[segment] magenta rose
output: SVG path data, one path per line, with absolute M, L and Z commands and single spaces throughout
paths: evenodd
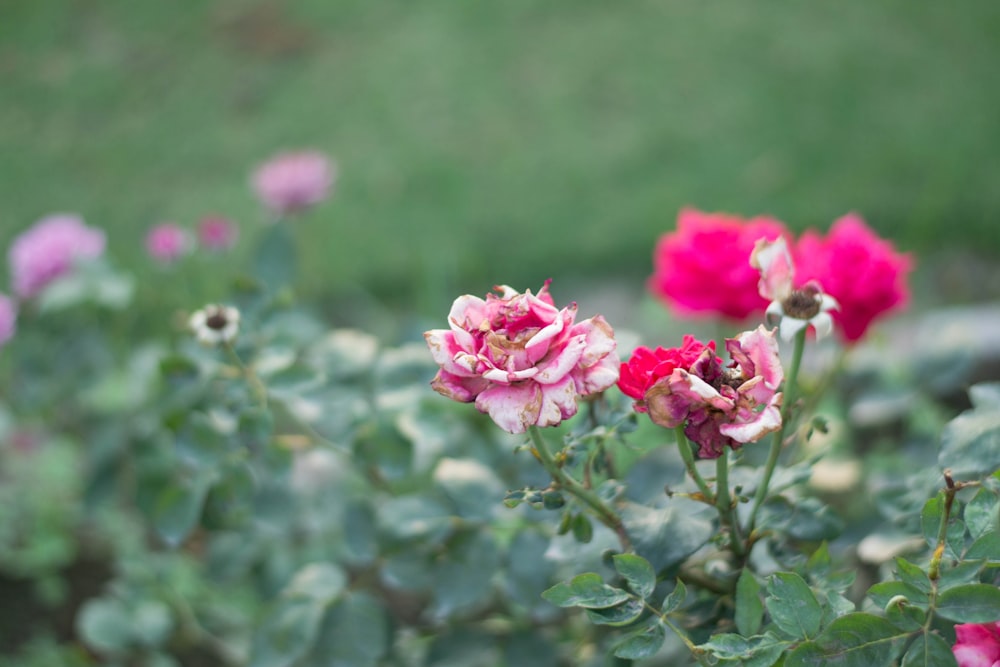
M 29 298 L 37 294 L 55 279 L 71 271 L 75 262 L 99 257 L 105 250 L 105 236 L 103 231 L 87 226 L 79 215 L 71 214 L 56 214 L 45 217 L 15 238 L 10 248 L 8 256 L 12 274 L 13 290 L 20 298 Z
M 907 277 L 914 265 L 910 255 L 897 252 L 891 243 L 877 236 L 857 214 L 850 214 L 835 221 L 826 237 L 811 231 L 803 234 L 795 247 L 796 283 L 803 283 L 815 279 L 825 291 L 839 303 L 839 309 L 831 313 L 844 339 L 849 342 L 855 342 L 864 336 L 872 322 L 885 314 L 904 308 L 909 302 Z
M 773 240 L 788 233 L 780 221 L 766 217 L 758 217 L 748 220 L 735 216 L 716 213 L 706 213 L 686 207 L 678 216 L 676 231 L 661 235 L 654 252 L 654 272 L 648 282 L 649 289 L 678 313 L 687 316 L 698 315 L 717 316 L 740 321 L 754 313 L 764 311 L 768 302 L 757 293 L 759 274 L 748 263 L 756 241 L 761 238 Z
M 953 646 L 952 650 L 959 667 L 1000 667 L 1000 621 L 996 622 L 980 624 L 960 624 L 955 626 L 956 642 Z
M 553 426 L 577 413 L 577 398 L 607 389 L 617 381 L 619 361 L 615 353 L 616 345 L 610 325 L 600 315 L 575 323 L 576 304 L 558 310 L 549 294 L 547 281 L 536 296 L 529 291 L 522 294 L 506 286 L 497 286 L 498 295 L 489 294 L 485 300 L 469 295 L 456 298 L 449 316 L 450 328 L 427 331 L 425 337 L 435 362 L 441 367 L 431 384 L 438 393 L 461 402 L 475 402 L 477 409 L 488 414 L 503 429 L 511 433 L 521 433 L 531 426 Z
M 775 333 L 760 326 L 755 330 L 741 333 L 735 339 L 726 339 L 726 347 L 732 362 L 724 367 L 713 348 L 706 346 L 697 360 L 688 369 L 676 368 L 670 374 L 654 383 L 645 393 L 643 402 L 653 422 L 667 428 L 674 428 L 683 425 L 686 436 L 699 446 L 699 458 L 719 458 L 725 446 L 736 449 L 780 428 L 782 394 L 777 391 L 784 378 Z

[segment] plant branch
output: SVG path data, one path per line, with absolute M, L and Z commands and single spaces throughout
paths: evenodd
M 716 499 L 710 488 L 700 474 L 697 469 L 692 448 L 682 426 L 678 426 L 675 430 L 675 434 L 678 448 L 688 474 L 698 487 L 704 501 L 715 506 Z

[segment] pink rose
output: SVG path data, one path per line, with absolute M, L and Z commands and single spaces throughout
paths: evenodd
M 3 294 L 0 294 L 0 348 L 12 338 L 16 329 L 17 309 L 15 304 L 10 298 Z
M 175 262 L 190 251 L 192 246 L 190 235 L 186 230 L 176 224 L 167 222 L 159 224 L 151 228 L 147 234 L 145 241 L 146 250 L 152 258 L 164 264 Z
M 238 237 L 238 228 L 234 223 L 225 217 L 217 216 L 207 216 L 200 220 L 197 228 L 198 242 L 204 248 L 214 251 L 220 251 L 227 250 L 234 245 Z
M 670 375 L 660 379 L 647 390 L 642 401 L 653 422 L 667 428 L 675 428 L 684 424 L 684 432 L 691 441 L 699 445 L 699 458 L 718 458 L 726 446 L 736 450 L 743 444 L 756 441 L 765 435 L 780 428 L 782 394 L 777 391 L 784 378 L 774 332 L 760 326 L 755 330 L 741 333 L 734 339 L 726 339 L 726 348 L 733 361 L 725 368 L 712 347 L 706 347 L 690 369 L 675 368 Z
M 905 307 L 910 299 L 906 276 L 913 269 L 913 261 L 910 255 L 897 252 L 891 243 L 878 237 L 857 214 L 850 214 L 835 221 L 825 239 L 814 232 L 805 232 L 798 242 L 794 252 L 798 283 L 814 280 L 839 303 L 839 310 L 832 312 L 833 318 L 846 341 L 853 342 L 862 338 L 873 321 L 885 314 Z
M 978 624 L 960 624 L 955 626 L 956 642 L 953 646 L 952 650 L 959 667 L 1000 667 L 1000 621 L 992 623 Z
M 558 310 L 549 294 L 547 281 L 536 296 L 529 291 L 522 294 L 505 285 L 495 288 L 501 295 L 488 294 L 485 300 L 469 295 L 456 298 L 449 316 L 450 328 L 427 331 L 425 336 L 433 358 L 441 368 L 430 385 L 439 393 L 460 402 L 475 402 L 477 409 L 488 414 L 503 429 L 511 433 L 522 433 L 530 426 L 553 426 L 577 413 L 577 398 L 605 390 L 617 382 L 619 365 L 612 328 L 600 315 L 574 324 L 576 304 Z
M 251 183 L 256 194 L 264 205 L 279 215 L 285 215 L 302 211 L 326 199 L 336 180 L 336 167 L 330 159 L 319 151 L 309 150 L 305 151 L 280 153 L 257 168 L 252 176 Z
M 767 302 L 759 295 L 757 287 L 759 274 L 747 264 L 756 241 L 761 238 L 772 240 L 787 234 L 784 224 L 772 218 L 759 217 L 748 220 L 724 214 L 711 214 L 688 208 L 679 213 L 676 231 L 665 234 L 659 239 L 654 254 L 654 272 L 648 283 L 649 289 L 682 315 L 714 315 L 739 321 L 765 309 Z
M 86 226 L 80 216 L 73 214 L 55 214 L 42 219 L 15 238 L 10 248 L 8 256 L 12 273 L 13 291 L 22 298 L 29 298 L 35 295 L 55 279 L 70 271 L 76 261 L 97 258 L 103 253 L 105 246 L 105 235 L 101 230 Z

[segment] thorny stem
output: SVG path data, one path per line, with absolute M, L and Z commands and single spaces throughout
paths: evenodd
M 793 354 L 790 369 L 785 381 L 781 414 L 782 420 L 781 426 L 777 433 L 773 435 L 762 478 L 755 493 L 750 516 L 747 523 L 747 538 L 752 540 L 758 513 L 767 495 L 771 479 L 780 455 L 792 407 L 796 399 L 797 385 L 797 379 L 805 345 L 806 334 L 807 328 L 803 328 L 795 335 Z
M 624 551 L 631 551 L 632 546 L 620 516 L 603 502 L 597 495 L 564 471 L 562 467 L 556 462 L 545 440 L 537 426 L 531 426 L 528 430 L 532 443 L 540 461 L 546 470 L 557 484 L 584 504 L 592 509 L 599 519 L 616 533 Z
M 935 586 L 940 574 L 940 566 L 946 544 L 948 523 L 955 496 L 959 488 L 952 479 L 950 469 L 946 469 L 943 474 L 946 482 L 944 505 L 937 537 L 937 543 L 928 570 L 928 577 Z
M 686 468 L 688 474 L 698 487 L 705 502 L 716 505 L 716 498 L 698 471 L 695 462 L 693 451 L 682 426 L 678 426 L 675 430 L 675 434 L 679 452 Z
M 644 607 L 658 617 L 658 620 L 676 634 L 677 636 L 692 654 L 699 664 L 705 667 L 709 667 L 709 663 L 706 660 L 703 650 L 698 647 L 685 632 L 668 618 L 669 613 L 665 613 L 643 600 Z

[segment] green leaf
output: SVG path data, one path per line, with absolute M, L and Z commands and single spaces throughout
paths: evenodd
M 917 589 L 923 593 L 929 595 L 932 587 L 929 577 L 922 568 L 900 557 L 895 558 L 897 568 L 896 572 L 901 581 Z
M 939 595 L 936 608 L 938 616 L 960 623 L 983 623 L 996 621 L 1000 611 L 1000 590 L 996 586 L 985 584 L 967 584 L 950 588 Z
M 725 634 L 713 635 L 708 642 L 698 647 L 713 655 L 721 661 L 727 664 L 737 664 L 741 667 L 770 667 L 777 661 L 787 648 L 789 643 L 780 639 L 769 633 L 762 635 L 750 637 L 745 637 L 735 634 Z
M 867 594 L 877 606 L 884 609 L 891 600 L 899 596 L 903 596 L 909 604 L 926 607 L 928 603 L 928 594 L 902 581 L 886 581 L 874 584 L 869 589 Z
M 878 616 L 862 612 L 856 612 L 836 618 L 815 640 L 803 642 L 785 659 L 784 667 L 872 667 L 892 664 L 898 645 L 908 634 L 901 631 L 888 621 Z
M 311 664 L 327 666 L 341 665 L 353 667 L 375 667 L 388 650 L 390 634 L 387 615 L 377 600 L 366 593 L 348 593 L 333 606 L 323 620 L 315 645 L 310 655 Z
M 131 642 L 132 617 L 129 611 L 121 601 L 111 598 L 97 598 L 86 601 L 78 614 L 76 621 L 77 630 L 86 644 L 101 652 L 113 653 L 125 650 Z
M 151 519 L 156 532 L 167 545 L 174 548 L 180 545 L 198 523 L 207 495 L 216 477 L 215 471 L 202 469 L 189 476 L 173 478 L 166 483 L 155 497 Z
M 435 619 L 444 619 L 476 607 L 488 601 L 493 592 L 493 578 L 500 566 L 500 550 L 491 531 L 474 529 L 461 532 L 449 540 L 447 551 L 434 562 L 432 589 L 434 600 L 430 610 Z
M 994 531 L 990 531 L 983 534 L 972 543 L 964 557 L 971 560 L 985 560 L 991 563 L 996 563 L 1000 562 L 1000 532 Z
M 818 632 L 823 614 L 821 606 L 806 582 L 797 573 L 779 572 L 772 575 L 768 583 L 768 596 L 764 602 L 772 619 L 779 628 L 793 637 L 800 638 L 810 638 Z
M 542 597 L 551 603 L 561 607 L 572 607 L 577 606 L 596 609 L 612 607 L 630 598 L 629 592 L 606 585 L 599 574 L 593 573 L 583 573 L 566 582 L 560 583 L 543 592 Z
M 957 663 L 950 645 L 937 634 L 921 633 L 904 655 L 901 667 L 957 667 Z
M 943 469 L 950 469 L 956 479 L 976 479 L 985 477 L 1000 469 L 1000 411 L 994 407 L 983 407 L 964 412 L 946 425 L 942 433 L 942 445 L 938 460 L 939 466 Z
M 476 459 L 468 458 L 451 458 L 445 457 L 440 460 L 433 473 L 433 478 L 435 482 L 455 505 L 458 515 L 473 520 L 486 521 L 498 510 L 504 491 L 502 482 L 490 468 Z
M 575 539 L 579 542 L 585 544 L 590 542 L 593 537 L 593 527 L 589 517 L 582 513 L 574 516 L 572 520 L 572 531 Z
M 737 582 L 735 602 L 735 622 L 740 635 L 749 636 L 755 635 L 761 627 L 764 608 L 760 597 L 761 587 L 749 568 L 744 568 Z
M 984 563 L 980 560 L 969 560 L 971 561 L 960 562 L 956 565 L 952 567 L 943 567 L 938 584 L 939 592 L 946 590 L 955 586 L 978 582 L 980 573 L 983 571 Z M 991 554 L 996 558 L 1000 558 L 1000 552 L 995 551 Z
M 633 593 L 644 599 L 652 593 L 656 584 L 656 576 L 650 563 L 640 556 L 633 554 L 619 554 L 612 557 L 615 569 L 627 582 Z
M 974 408 L 984 410 L 993 409 L 995 410 L 1000 409 L 1000 382 L 993 382 L 991 383 L 981 383 L 971 386 L 968 392 L 970 400 Z
M 965 507 L 963 517 L 967 528 L 971 536 L 975 539 L 990 531 L 1000 531 L 1000 500 L 997 493 L 987 488 L 981 488 Z
M 925 503 L 921 512 L 921 524 L 923 536 L 929 545 L 934 546 L 936 545 L 944 510 L 944 496 L 943 492 L 939 492 L 936 496 L 928 499 Z
M 701 511 L 704 507 L 699 503 L 675 497 L 669 507 L 661 509 L 650 508 L 632 503 L 626 503 L 621 515 L 627 532 L 632 540 L 636 552 L 650 562 L 655 571 L 661 571 L 682 561 L 708 541 L 714 533 L 714 526 Z
M 649 657 L 656 653 L 663 644 L 665 637 L 665 629 L 658 619 L 653 618 L 649 624 L 627 635 L 620 641 L 614 645 L 613 653 L 617 657 L 630 660 L 636 660 Z
M 254 631 L 249 667 L 286 667 L 294 663 L 311 650 L 317 638 L 322 620 L 327 610 L 338 598 L 346 586 L 346 577 L 340 569 L 329 563 L 312 563 L 301 568 L 283 590 L 260 626 Z
M 621 626 L 630 624 L 640 617 L 646 607 L 641 599 L 631 598 L 615 606 L 601 609 L 586 609 L 586 613 L 591 622 L 597 625 Z
M 661 606 L 661 613 L 666 614 L 676 610 L 686 601 L 687 593 L 686 587 L 682 580 L 677 579 L 673 590 L 665 598 Z
M 168 605 L 155 599 L 149 599 L 140 603 L 131 613 L 130 622 L 137 640 L 148 647 L 155 647 L 162 646 L 170 636 L 174 628 L 174 620 Z

